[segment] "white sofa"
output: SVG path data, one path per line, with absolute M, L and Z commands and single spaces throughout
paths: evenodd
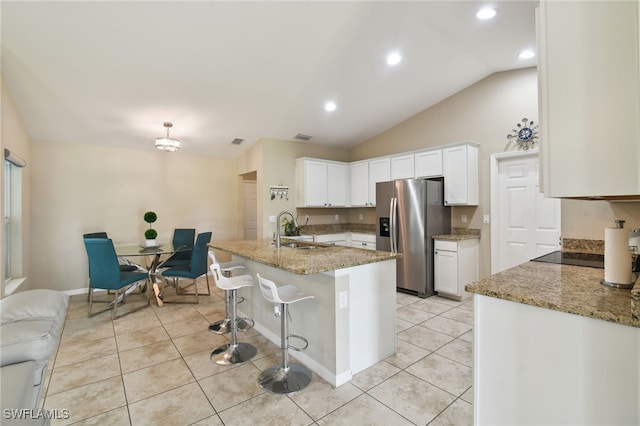
M 37 409 L 49 361 L 55 356 L 60 340 L 69 302 L 68 296 L 61 292 L 45 289 L 37 289 L 16 293 L 0 300 L 0 371 L 2 423 L 6 421 L 7 409 Z

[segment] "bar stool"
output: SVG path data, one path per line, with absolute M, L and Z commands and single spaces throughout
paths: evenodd
M 251 276 L 225 277 L 221 272 L 220 265 L 216 263 L 210 266 L 212 274 L 217 287 L 225 291 L 225 295 L 230 294 L 231 305 L 230 320 L 229 324 L 231 335 L 231 342 L 215 349 L 210 355 L 210 359 L 216 363 L 222 365 L 229 365 L 241 363 L 249 360 L 257 353 L 257 349 L 252 345 L 243 342 L 237 343 L 237 305 L 236 300 L 238 288 L 253 286 L 253 279 L 248 280 L 244 277 L 249 277 Z
M 262 388 L 268 391 L 279 394 L 285 394 L 301 390 L 309 384 L 312 376 L 310 370 L 302 365 L 294 364 L 289 364 L 288 353 L 289 348 L 299 351 L 305 350 L 308 346 L 308 340 L 301 336 L 288 333 L 288 305 L 306 299 L 314 298 L 314 296 L 304 294 L 295 285 L 288 285 L 277 287 L 274 282 L 257 275 L 261 291 L 266 300 L 275 304 L 280 304 L 280 312 L 276 309 L 276 316 L 280 315 L 281 321 L 281 340 L 282 364 L 273 366 L 262 372 L 259 378 L 259 383 Z M 304 347 L 298 348 L 289 344 L 289 336 L 306 342 Z
M 208 329 L 212 332 L 218 334 L 225 334 L 231 332 L 230 321 L 231 303 L 230 296 L 230 292 L 225 292 L 225 317 L 221 320 L 215 322 L 210 325 Z M 210 250 L 208 254 L 212 264 L 218 264 L 223 275 L 227 277 L 231 277 L 233 271 L 244 269 L 244 265 L 240 262 L 235 261 L 227 262 L 217 262 L 214 251 Z M 253 321 L 248 318 L 239 318 L 236 325 L 239 331 L 246 331 L 253 326 Z M 237 304 L 242 303 L 245 299 L 242 297 L 238 297 L 236 303 Z M 244 275 L 245 279 L 249 279 L 253 284 L 253 279 L 248 275 Z

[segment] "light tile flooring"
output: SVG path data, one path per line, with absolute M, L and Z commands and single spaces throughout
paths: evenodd
M 71 301 L 59 349 L 54 363 L 49 369 L 43 400 L 45 409 L 68 409 L 71 417 L 52 424 L 107 425 L 374 425 L 467 425 L 472 423 L 472 340 L 473 306 L 471 301 L 457 302 L 438 297 L 423 299 L 397 292 L 396 354 L 354 376 L 352 381 L 335 389 L 314 374 L 311 385 L 299 392 L 284 396 L 267 393 L 258 386 L 257 379 L 262 370 L 280 362 L 280 348 L 253 331 L 239 334 L 239 340 L 249 342 L 258 348 L 258 353 L 250 362 L 230 367 L 216 365 L 209 360 L 210 351 L 226 342 L 228 338 L 208 332 L 208 325 L 224 316 L 223 293 L 216 289 L 210 297 L 201 297 L 200 304 L 178 304 L 144 307 L 142 296 L 134 295 L 119 311 L 119 315 L 131 311 L 112 322 L 109 313 L 101 313 L 88 320 L 86 296 L 74 296 Z

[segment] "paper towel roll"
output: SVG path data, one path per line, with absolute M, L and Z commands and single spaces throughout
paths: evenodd
M 629 234 L 627 229 L 619 228 L 605 228 L 604 280 L 610 283 L 621 284 L 630 284 L 632 279 L 631 264 L 631 254 L 628 247 Z

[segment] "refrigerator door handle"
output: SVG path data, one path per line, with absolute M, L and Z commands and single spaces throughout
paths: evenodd
M 397 253 L 397 238 L 396 234 L 397 228 L 397 217 L 396 213 L 397 207 L 397 197 L 392 197 L 390 201 L 390 210 L 389 214 L 390 220 L 390 242 L 391 252 L 395 254 Z

